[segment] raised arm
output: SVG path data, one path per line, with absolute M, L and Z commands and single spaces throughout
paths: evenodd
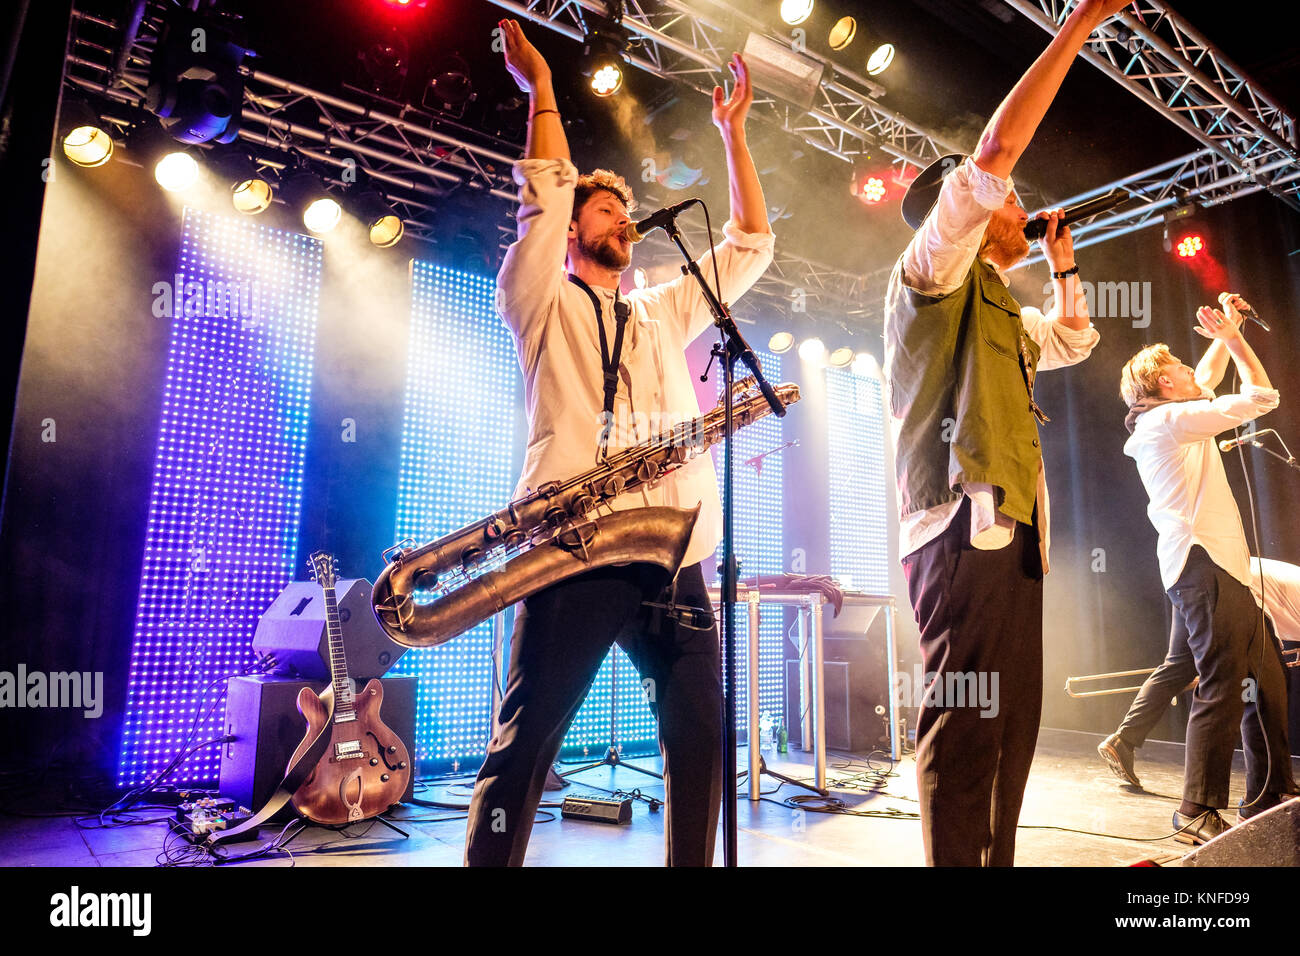
M 515 20 L 503 19 L 498 23 L 504 43 L 505 64 L 521 91 L 529 94 L 530 106 L 525 154 L 525 159 L 570 159 L 570 153 L 553 89 L 550 68 L 542 55 L 525 37 L 521 28 Z
M 973 159 L 980 168 L 1001 178 L 1007 178 L 1031 140 L 1076 56 L 1095 28 L 1129 4 L 1132 0 L 1082 0 L 1048 46 L 1003 101 L 989 121 L 981 137 Z
M 1272 385 L 1259 359 L 1231 320 L 1218 310 L 1203 306 L 1196 314 L 1201 325 L 1194 330 L 1205 338 L 1211 338 L 1223 343 L 1232 358 L 1243 385 L 1263 389 L 1271 389 Z
M 1225 374 L 1230 356 L 1229 351 L 1223 340 L 1216 338 L 1210 345 L 1195 369 L 1195 380 L 1197 384 L 1212 390 L 1217 389 Z M 1226 318 L 1240 331 L 1244 328 L 1244 319 L 1237 307 L 1240 296 L 1233 294 L 1224 302 L 1227 306 Z
M 734 53 L 728 66 L 735 80 L 730 97 L 725 97 L 722 87 L 714 87 L 712 117 L 722 136 L 728 169 L 731 219 L 738 228 L 747 233 L 770 233 L 764 196 L 755 166 L 747 145 L 745 122 L 753 97 L 747 66 L 739 53 Z

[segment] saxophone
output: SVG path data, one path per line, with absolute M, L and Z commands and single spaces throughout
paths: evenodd
M 675 575 L 684 556 L 699 510 L 657 506 L 614 511 L 608 505 L 618 495 L 639 490 L 671 473 L 726 436 L 722 403 L 711 411 L 640 444 L 615 453 L 594 468 L 562 482 L 550 482 L 483 519 L 417 548 L 404 541 L 383 552 L 386 565 L 373 586 L 372 605 L 378 622 L 391 639 L 410 648 L 440 645 L 515 603 L 547 587 L 589 570 L 634 562 L 649 562 Z M 772 410 L 751 376 L 734 383 L 733 424 L 738 429 L 768 414 Z M 787 382 L 774 388 L 784 405 L 799 401 L 799 386 Z M 425 602 L 415 601 L 416 591 L 422 592 Z

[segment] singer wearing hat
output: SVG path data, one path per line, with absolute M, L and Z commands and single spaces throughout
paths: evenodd
M 1010 177 L 1079 50 L 1096 27 L 1127 4 L 1121 0 L 1084 0 L 990 118 L 972 157 L 945 156 L 922 172 L 903 199 L 902 216 L 916 232 L 892 272 L 886 302 L 885 355 L 899 496 L 901 556 L 920 635 L 924 672 L 938 675 L 923 699 L 917 726 L 917 775 L 924 850 L 928 865 L 1012 865 L 1019 812 L 1037 738 L 1042 698 L 1042 594 L 1048 547 L 1048 500 L 1037 427 L 1049 420 L 1033 398 L 1035 372 L 1074 364 L 1088 357 L 1100 337 L 1090 325 L 1068 229 L 1059 210 L 1038 215 L 1047 222 L 1041 244 L 1055 282 L 1050 312 L 1020 306 L 1008 289 L 1005 271 L 1028 255 L 1027 214 L 1019 203 Z M 952 692 L 981 678 L 998 689 L 998 707 L 980 709 L 970 696 Z

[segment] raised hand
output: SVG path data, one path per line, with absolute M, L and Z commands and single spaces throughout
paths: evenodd
M 730 96 L 726 97 L 723 88 L 715 86 L 713 93 L 712 120 L 725 137 L 743 131 L 748 111 L 753 100 L 753 92 L 749 79 L 748 69 L 741 54 L 733 53 L 732 58 L 727 65 L 734 78 L 734 85 Z
M 504 52 L 505 64 L 521 91 L 531 94 L 537 93 L 540 85 L 550 82 L 551 74 L 550 68 L 543 56 L 527 39 L 516 20 L 504 19 L 498 23 L 504 43 Z
M 1226 307 L 1225 316 L 1233 325 L 1239 329 L 1243 329 L 1245 317 L 1241 309 L 1249 307 L 1243 297 L 1238 294 L 1225 292 L 1220 294 L 1219 298 L 1220 304 Z
M 1240 316 L 1238 315 L 1235 321 L 1218 310 L 1203 305 L 1197 312 L 1199 327 L 1194 327 L 1195 332 L 1205 338 L 1222 340 L 1226 343 L 1239 335 Z M 1230 312 L 1236 311 L 1230 305 Z
M 1075 265 L 1072 238 L 1069 226 L 1061 224 L 1064 214 L 1063 209 L 1058 208 L 1047 212 L 1040 212 L 1036 218 L 1047 220 L 1046 232 L 1039 241 L 1045 257 L 1053 271 L 1065 271 Z

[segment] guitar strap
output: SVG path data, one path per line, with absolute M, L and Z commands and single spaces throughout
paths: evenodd
M 271 798 L 251 819 L 235 828 L 211 832 L 205 844 L 212 847 L 249 831 L 254 831 L 275 816 L 291 799 L 323 757 L 330 742 L 334 704 L 333 684 L 330 684 L 319 696 L 327 711 L 327 717 L 321 730 L 299 760 L 289 766 Z
M 604 404 L 602 420 L 607 426 L 602 430 L 597 460 L 602 462 L 606 456 L 606 449 L 617 386 L 617 374 L 620 363 L 626 323 L 630 314 L 630 308 L 627 302 L 622 300 L 616 287 L 614 308 L 616 329 L 612 356 L 609 351 L 608 340 L 603 321 L 603 310 L 596 294 L 584 280 L 570 273 L 567 279 L 584 291 L 592 302 L 598 327 L 603 374 Z

